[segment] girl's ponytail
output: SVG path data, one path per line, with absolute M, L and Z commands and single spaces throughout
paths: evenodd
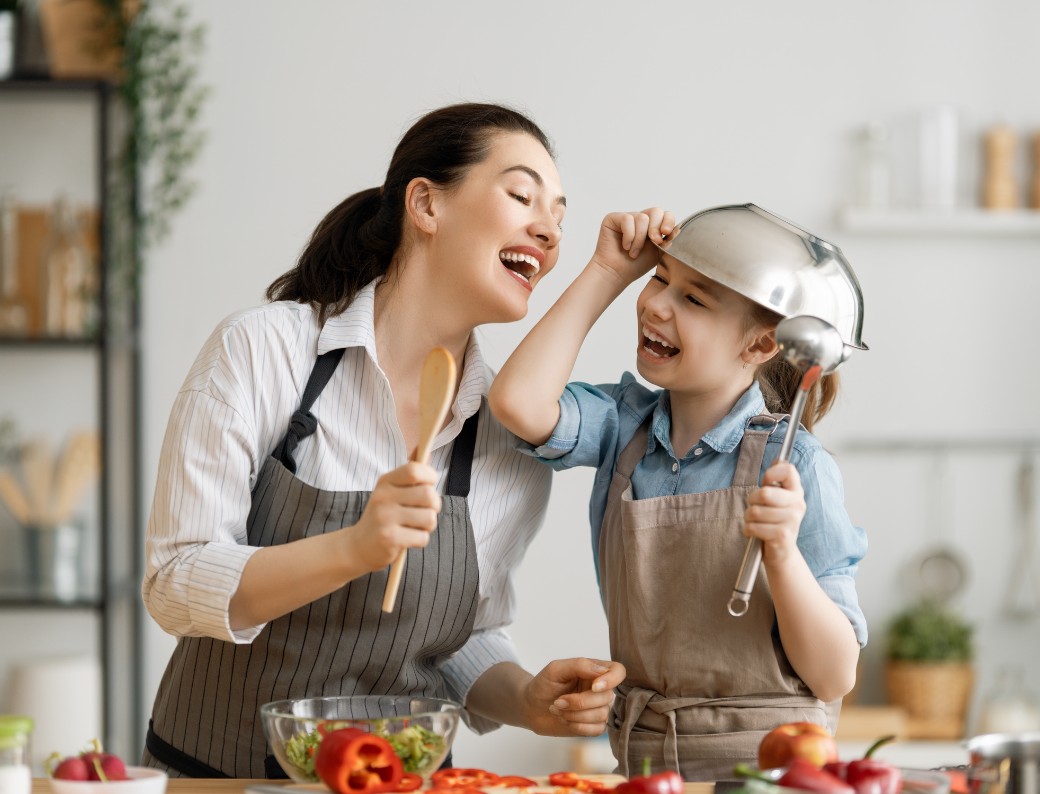
M 782 353 L 777 353 L 774 357 L 757 369 L 756 379 L 759 383 L 767 409 L 772 413 L 790 413 L 803 376 L 802 372 L 784 359 Z M 810 389 L 807 395 L 801 422 L 808 431 L 812 432 L 815 425 L 830 411 L 836 399 L 840 384 L 838 372 L 821 377 Z M 746 330 L 750 332 L 756 329 L 774 329 L 783 317 L 759 304 L 752 304 Z
M 784 359 L 779 354 L 760 367 L 756 376 L 763 394 L 767 409 L 773 413 L 790 413 L 795 398 L 802 379 L 803 373 Z M 831 373 L 820 378 L 809 390 L 800 423 L 811 433 L 815 424 L 823 418 L 833 406 L 839 387 L 839 373 Z

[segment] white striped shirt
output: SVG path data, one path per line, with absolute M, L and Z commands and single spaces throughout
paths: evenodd
M 342 347 L 347 348 L 338 368 L 311 409 L 319 428 L 296 447 L 297 477 L 314 487 L 334 491 L 371 491 L 379 476 L 409 460 L 388 381 L 378 365 L 374 341 L 374 281 L 362 290 L 344 314 L 330 318 L 320 330 L 312 307 L 294 302 L 277 302 L 231 315 L 212 334 L 198 356 L 174 402 L 162 449 L 148 532 L 146 574 L 141 593 L 151 615 L 164 630 L 176 636 L 207 636 L 238 643 L 250 643 L 264 625 L 232 632 L 227 609 L 248 559 L 258 548 L 247 546 L 246 529 L 251 490 L 266 460 L 285 433 L 318 355 Z M 471 684 L 493 664 L 519 660 L 505 628 L 515 616 L 513 575 L 545 515 L 552 472 L 540 463 L 514 450 L 515 438 L 493 418 L 483 398 L 493 378 L 473 334 L 466 353 L 462 381 L 447 425 L 435 439 L 430 464 L 440 472 L 438 487 L 443 492 L 452 444 L 467 417 L 480 410 L 469 500 L 480 574 L 479 601 L 472 638 L 442 668 L 454 695 L 463 702 Z M 483 731 L 495 724 L 470 718 L 471 725 Z

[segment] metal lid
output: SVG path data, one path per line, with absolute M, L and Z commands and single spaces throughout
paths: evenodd
M 661 247 L 663 251 L 706 276 L 786 318 L 807 315 L 821 319 L 836 327 L 846 347 L 868 350 L 862 340 L 863 298 L 859 283 L 850 265 L 838 247 L 753 204 L 721 206 L 704 210 L 685 219 L 671 241 Z

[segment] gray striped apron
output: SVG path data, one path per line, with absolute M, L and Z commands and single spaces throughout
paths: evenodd
M 607 731 L 622 776 L 640 772 L 643 758 L 650 758 L 653 772 L 672 768 L 688 780 L 732 779 L 736 762 L 756 763 L 758 743 L 767 731 L 785 722 L 809 721 L 835 728 L 838 703 L 826 704 L 815 698 L 790 665 L 780 641 L 767 579 L 760 573 L 747 614 L 737 619 L 728 614 L 727 605 L 747 541 L 741 529 L 747 498 L 758 485 L 767 440 L 782 415 L 752 417 L 742 439 L 732 487 L 712 491 L 634 500 L 630 475 L 647 450 L 650 417 L 620 454 L 610 489 L 599 543 L 600 573 L 610 633 L 611 658 L 624 663 L 628 677 L 617 690 Z
M 266 745 L 258 706 L 279 699 L 339 695 L 403 695 L 448 697 L 439 663 L 463 646 L 472 631 L 478 596 L 478 571 L 475 542 L 466 501 L 479 414 L 472 415 L 454 442 L 439 524 L 426 548 L 409 550 L 393 613 L 381 610 L 388 569 L 361 576 L 336 591 L 270 622 L 249 645 L 202 637 L 180 637 L 159 685 L 142 763 L 169 771 L 173 776 L 253 778 L 284 777 Z M 299 440 L 314 431 L 318 424 L 309 409 L 340 361 L 342 349 L 319 357 L 285 438 L 265 463 L 254 488 L 247 528 L 249 545 L 273 546 L 357 524 L 371 492 L 331 492 L 311 487 L 296 477 L 292 452 Z

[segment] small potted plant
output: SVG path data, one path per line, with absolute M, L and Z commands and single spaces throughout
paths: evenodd
M 973 659 L 974 653 L 973 627 L 961 617 L 940 603 L 924 599 L 896 615 L 888 626 L 886 652 L 886 686 L 890 702 L 903 708 L 909 716 L 909 733 L 915 738 L 960 738 L 963 734 L 966 715 L 974 683 Z

